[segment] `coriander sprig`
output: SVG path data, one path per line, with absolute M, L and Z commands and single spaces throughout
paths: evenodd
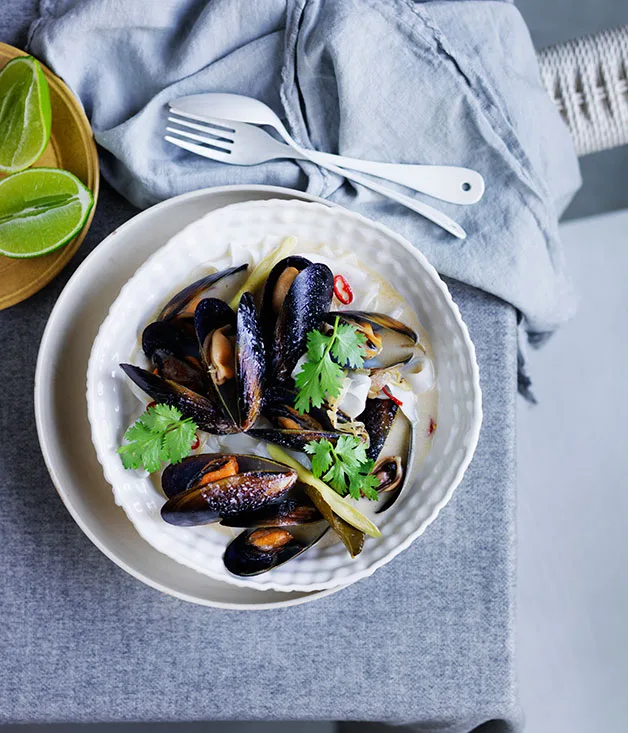
M 124 434 L 124 438 L 127 442 L 118 448 L 125 469 L 136 469 L 142 467 L 149 472 L 158 471 L 163 462 L 178 463 L 189 454 L 196 437 L 197 426 L 191 418 L 184 419 L 181 412 L 177 408 L 163 404 L 156 404 L 148 409 Z
M 294 379 L 298 392 L 294 407 L 302 414 L 308 412 L 311 406 L 319 407 L 329 398 L 338 397 L 344 375 L 343 367 L 362 368 L 364 361 L 364 345 L 366 341 L 365 335 L 349 324 L 341 324 L 339 316 L 336 316 L 331 334 L 326 334 L 317 330 L 309 331 L 307 338 L 307 359 Z
M 366 457 L 366 443 L 357 436 L 345 435 L 339 438 L 335 446 L 327 439 L 311 441 L 305 446 L 305 450 L 311 457 L 313 475 L 320 478 L 342 496 L 349 494 L 352 498 L 357 499 L 362 495 L 374 501 L 379 497 L 376 488 L 380 483 L 377 477 L 371 473 L 375 462 Z

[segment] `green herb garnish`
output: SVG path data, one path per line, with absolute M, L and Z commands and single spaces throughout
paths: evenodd
M 124 434 L 125 443 L 118 450 L 125 468 L 132 469 L 143 467 L 150 473 L 160 469 L 162 462 L 178 463 L 189 454 L 196 437 L 197 425 L 189 418 L 183 419 L 182 413 L 176 408 L 163 404 L 156 404 L 148 409 Z
M 295 378 L 298 393 L 294 408 L 302 414 L 308 412 L 311 406 L 320 407 L 327 398 L 334 398 L 338 396 L 344 376 L 343 367 L 362 368 L 364 361 L 364 351 L 363 346 L 366 342 L 366 336 L 350 324 L 340 324 L 340 318 L 336 316 L 332 332 L 328 335 L 317 330 L 309 331 L 307 338 L 307 360 Z
M 352 498 L 357 499 L 362 495 L 374 501 L 379 497 L 376 488 L 379 484 L 378 478 L 371 473 L 375 462 L 366 458 L 366 443 L 357 436 L 345 435 L 339 438 L 335 446 L 327 439 L 311 441 L 305 446 L 305 450 L 311 457 L 313 475 L 320 478 L 342 496 L 349 494 Z

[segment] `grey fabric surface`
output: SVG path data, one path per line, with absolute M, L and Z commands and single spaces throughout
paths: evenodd
M 0 313 L 0 434 L 0 539 L 0 722 L 262 719 L 323 719 L 419 722 L 421 731 L 467 731 L 489 720 L 502 719 L 507 730 L 518 722 L 513 666 L 514 482 L 514 412 L 516 369 L 515 311 L 495 298 L 455 283 L 450 284 L 477 348 L 484 394 L 484 422 L 477 453 L 463 482 L 439 518 L 414 545 L 371 578 L 316 603 L 273 612 L 227 612 L 192 606 L 145 587 L 111 563 L 86 539 L 62 506 L 50 481 L 38 449 L 33 416 L 33 380 L 38 343 L 52 305 L 76 265 L 108 233 L 135 211 L 105 185 L 92 228 L 73 263 L 48 287 L 28 301 Z M 0 40 L 12 42 L 21 28 L 5 23 L 0 9 Z M 25 1 L 25 20 L 33 4 Z
M 577 162 L 569 132 L 543 87 L 529 33 L 517 9 L 509 2 L 377 0 L 269 0 L 251 5 L 250 0 L 181 0 L 159 4 L 151 0 L 42 0 L 42 18 L 32 27 L 29 48 L 64 78 L 83 102 L 97 141 L 106 152 L 102 158 L 104 177 L 131 201 L 142 207 L 185 191 L 228 183 L 261 183 L 301 188 L 384 223 L 418 246 L 439 272 L 503 298 L 521 311 L 529 334 L 537 342 L 564 322 L 574 309 L 571 289 L 564 270 L 556 220 L 580 184 Z M 223 165 L 183 151 L 165 141 L 169 100 L 207 91 L 236 92 L 264 100 L 283 118 L 294 136 L 303 146 L 371 160 L 460 165 L 478 170 L 488 183 L 481 203 L 467 207 L 426 199 L 464 226 L 469 237 L 462 242 L 401 205 L 310 164 L 276 160 L 253 167 Z

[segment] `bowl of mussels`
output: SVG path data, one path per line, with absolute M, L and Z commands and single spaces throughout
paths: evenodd
M 419 251 L 390 230 L 344 209 L 299 201 L 272 200 L 236 204 L 212 212 L 182 230 L 143 264 L 121 290 L 95 340 L 88 368 L 88 410 L 96 451 L 116 500 L 142 537 L 159 551 L 198 572 L 230 584 L 279 591 L 310 591 L 343 586 L 370 575 L 417 539 L 451 497 L 474 453 L 481 422 L 481 397 L 474 349 L 466 327 L 443 281 Z

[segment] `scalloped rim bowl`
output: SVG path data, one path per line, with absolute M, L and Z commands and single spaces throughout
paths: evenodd
M 471 460 L 478 440 L 482 417 L 478 366 L 469 333 L 443 281 L 421 253 L 400 236 L 381 225 L 341 208 L 314 203 L 273 199 L 234 204 L 212 212 L 185 228 L 145 262 L 124 286 L 101 327 L 93 347 L 88 367 L 87 401 L 93 441 L 107 481 L 114 487 L 115 496 L 142 537 L 158 550 L 185 565 L 212 578 L 243 587 L 284 591 L 312 591 L 344 586 L 370 575 L 406 548 L 427 528 L 450 498 Z M 199 266 L 210 263 L 215 254 L 234 241 L 241 249 L 268 236 L 286 236 L 290 233 L 305 241 L 333 243 L 343 250 L 351 250 L 391 281 L 412 307 L 429 334 L 434 352 L 439 396 L 439 417 L 432 448 L 425 465 L 391 510 L 377 517 L 383 535 L 378 541 L 368 537 L 363 552 L 352 561 L 341 545 L 313 548 L 300 557 L 259 577 L 247 579 L 232 577 L 221 564 L 226 536 L 201 528 L 179 528 L 163 523 L 158 512 L 163 500 L 147 475 L 124 470 L 116 450 L 137 406 L 117 363 L 130 359 L 140 332 L 160 303 Z

